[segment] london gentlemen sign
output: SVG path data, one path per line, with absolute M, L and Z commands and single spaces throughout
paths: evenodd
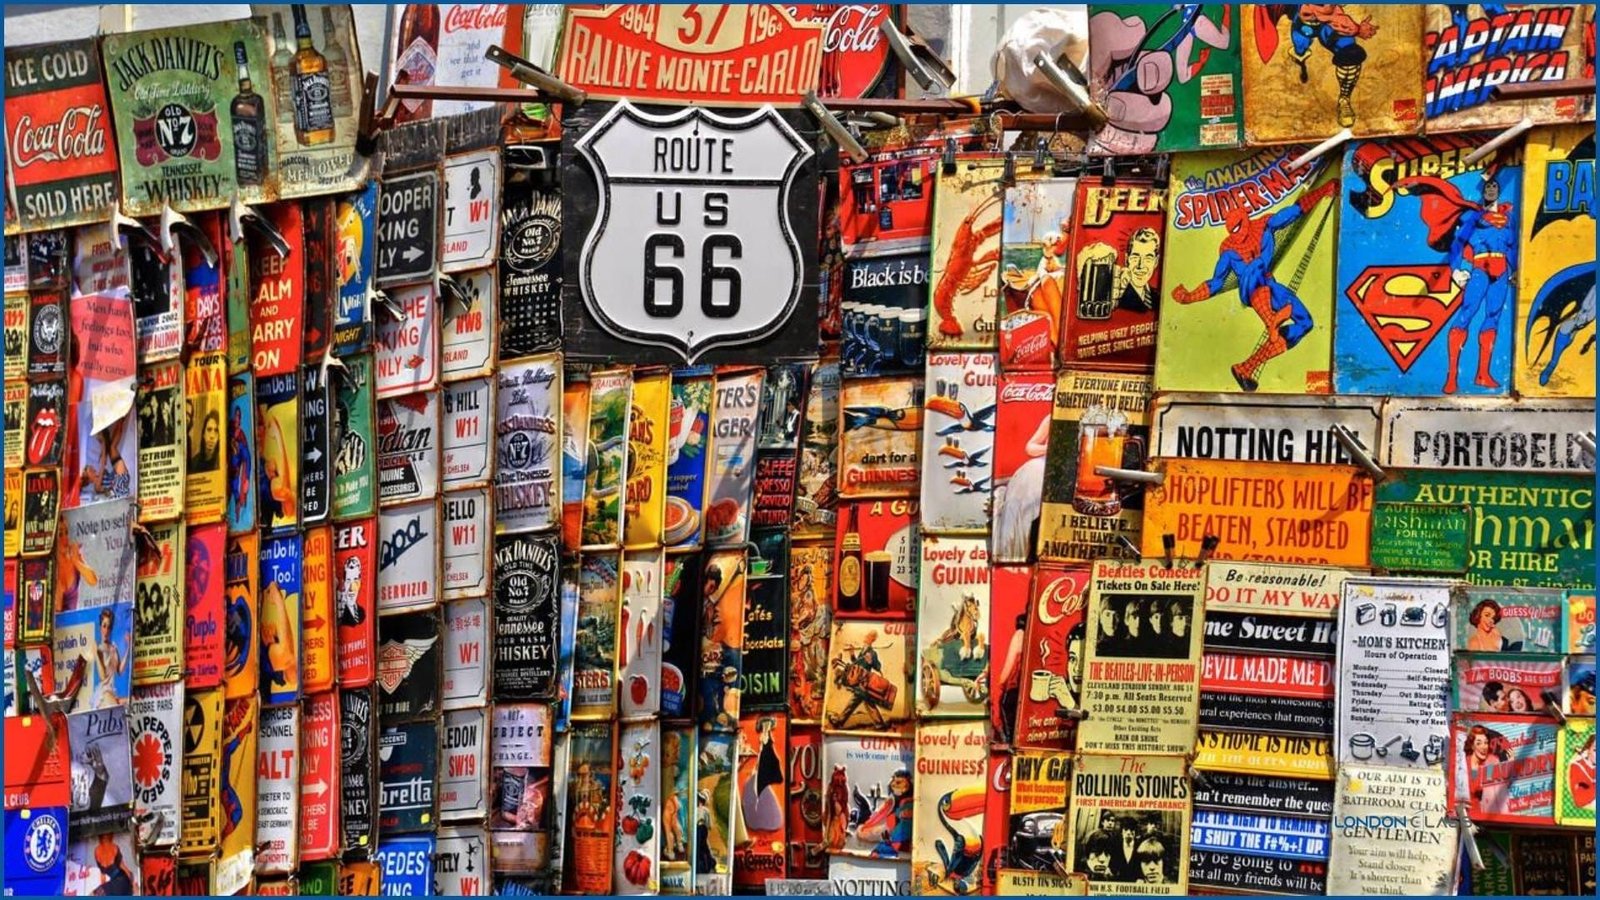
M 633 363 L 755 360 L 816 354 L 816 242 L 798 238 L 815 232 L 817 169 L 810 135 L 798 114 L 781 114 L 770 106 L 734 117 L 696 107 L 663 112 L 646 111 L 624 102 L 603 110 L 589 104 L 568 118 L 563 127 L 564 244 L 582 251 L 568 254 L 563 290 L 567 353 L 581 357 L 619 357 Z

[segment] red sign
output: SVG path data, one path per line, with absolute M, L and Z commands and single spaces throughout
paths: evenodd
M 1228 693 L 1324 700 L 1331 700 L 1333 696 L 1333 665 L 1331 660 L 1273 656 L 1261 656 L 1208 652 L 1203 657 L 1202 691 L 1209 693 Z
M 339 849 L 340 771 L 340 750 L 339 705 L 336 693 L 332 691 L 307 698 L 303 715 L 300 787 L 301 822 L 299 833 L 301 862 L 336 858 Z
M 297 373 L 302 358 L 305 293 L 305 267 L 304 218 L 299 203 L 276 203 L 268 207 L 271 224 L 282 234 L 290 250 L 285 256 L 277 256 L 262 242 L 251 243 L 251 283 L 253 290 L 250 307 L 252 369 L 257 378 Z
M 29 230 L 105 220 L 110 204 L 115 201 L 118 163 L 98 50 L 94 38 L 76 41 L 7 48 L 5 106 L 7 141 L 6 155 L 22 225 Z
M 345 688 L 365 687 L 373 682 L 375 675 L 376 620 L 375 595 L 377 567 L 376 554 L 376 522 L 372 518 L 338 524 L 335 528 L 334 570 L 333 575 L 335 617 L 338 639 L 337 666 L 340 685 Z
M 676 105 L 755 106 L 769 103 L 780 106 L 798 106 L 803 93 L 817 89 L 822 66 L 825 23 L 820 21 L 797 22 L 786 7 L 774 4 L 722 5 L 694 4 L 669 6 L 621 4 L 569 6 L 562 44 L 559 77 L 597 99 L 655 101 Z
M 872 93 L 888 69 L 891 52 L 880 28 L 881 22 L 892 19 L 893 7 L 888 4 L 798 4 L 785 6 L 796 21 L 804 23 L 823 22 L 826 27 L 823 46 L 824 54 L 817 92 L 820 97 L 861 98 Z

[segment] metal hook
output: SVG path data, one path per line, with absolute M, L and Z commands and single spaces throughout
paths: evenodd
M 446 304 L 446 317 L 451 317 L 457 314 L 451 308 L 458 308 L 460 314 L 464 314 L 470 311 L 471 305 L 470 289 L 452 274 L 440 274 L 438 278 L 439 292 L 444 297 Z
M 808 91 L 802 99 L 802 104 L 812 115 L 844 154 L 853 162 L 858 163 L 865 162 L 868 158 L 868 153 L 846 126 L 818 98 L 814 91 Z
M 1089 118 L 1090 131 L 1097 131 L 1109 120 L 1105 110 L 1090 98 L 1087 88 L 1087 80 L 1069 61 L 1070 73 L 1055 59 L 1042 52 L 1035 55 L 1032 61 L 1041 74 L 1066 98 L 1072 107 L 1072 111 Z
M 1525 117 L 1486 142 L 1462 160 L 1462 167 L 1469 167 L 1484 159 L 1515 139 L 1533 128 L 1534 124 L 1530 117 Z
M 403 322 L 407 317 L 406 312 L 394 298 L 385 291 L 381 289 L 374 288 L 369 299 L 369 305 L 384 312 L 397 322 Z M 376 300 L 376 304 L 371 304 L 370 300 Z
M 924 91 L 939 94 L 947 92 L 956 79 L 949 67 L 920 40 L 902 33 L 889 17 L 880 22 L 879 30 L 886 38 L 890 50 Z
M 1154 472 L 1105 466 L 1096 466 L 1094 470 L 1095 474 L 1118 482 L 1160 485 L 1164 484 L 1165 476 L 1163 472 Z
M 1353 131 L 1349 128 L 1343 128 L 1338 132 L 1308 150 L 1288 163 L 1286 168 L 1292 171 L 1301 169 L 1319 157 L 1349 141 L 1353 138 Z
M 1387 474 L 1373 459 L 1354 433 L 1341 423 L 1336 423 L 1329 428 L 1336 440 L 1357 463 L 1377 481 L 1382 481 L 1387 478 Z
M 1125 535 L 1120 534 L 1116 536 L 1115 543 L 1122 550 L 1127 553 L 1133 558 L 1137 558 L 1142 555 L 1140 549 Z
M 119 201 L 112 206 L 108 226 L 113 247 L 122 247 L 121 233 L 126 231 L 142 235 L 148 242 L 152 246 L 159 249 L 162 245 L 161 239 L 142 222 L 126 214 Z
M 198 246 L 208 265 L 215 268 L 218 262 L 217 251 L 203 229 L 198 226 L 190 219 L 172 208 L 169 201 L 164 200 L 160 220 L 160 233 L 162 249 L 170 258 L 181 261 L 181 253 L 175 252 L 178 248 L 174 230 L 181 228 L 185 236 Z
M 286 258 L 290 251 L 290 246 L 285 238 L 267 218 L 254 208 L 244 203 L 237 192 L 229 205 L 230 238 L 236 242 L 244 240 L 247 226 L 267 241 L 270 249 L 281 258 Z
M 580 105 L 587 101 L 587 93 L 567 83 L 529 61 L 513 54 L 498 45 L 491 45 L 484 54 L 486 59 L 508 70 L 512 77 L 541 91 L 573 105 Z

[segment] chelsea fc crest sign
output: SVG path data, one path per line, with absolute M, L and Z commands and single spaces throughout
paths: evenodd
M 567 265 L 563 291 L 568 355 L 625 359 L 634 363 L 765 362 L 784 357 L 814 356 L 817 350 L 817 161 L 802 118 L 766 106 L 742 115 L 726 115 L 697 106 L 653 113 L 621 101 L 598 113 L 585 106 L 564 122 L 563 179 Z

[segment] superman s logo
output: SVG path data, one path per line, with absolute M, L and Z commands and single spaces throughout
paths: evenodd
M 1449 320 L 1457 308 L 1462 288 L 1452 281 L 1450 267 L 1440 264 L 1428 265 L 1375 265 L 1366 267 L 1346 289 L 1345 293 L 1402 373 L 1407 372 Z

